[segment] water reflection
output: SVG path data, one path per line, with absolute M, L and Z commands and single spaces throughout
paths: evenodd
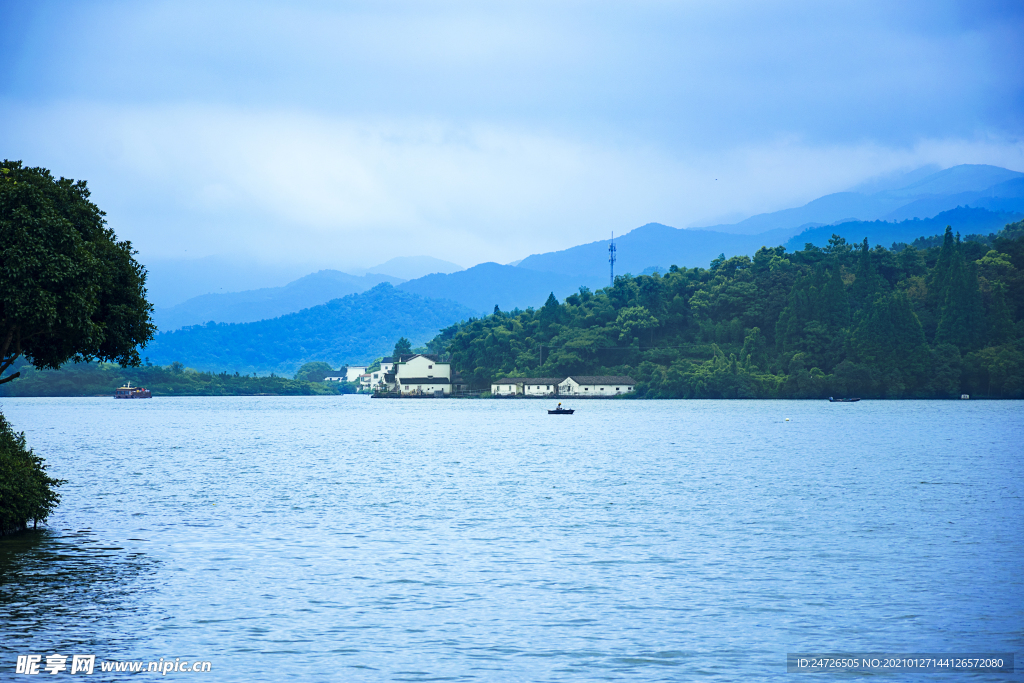
M 5 670 L 18 654 L 71 653 L 91 654 L 101 649 L 103 653 L 132 650 L 141 632 L 130 623 L 140 618 L 137 606 L 141 597 L 146 594 L 157 563 L 143 554 L 105 543 L 89 529 L 40 529 L 0 538 L 0 649 Z

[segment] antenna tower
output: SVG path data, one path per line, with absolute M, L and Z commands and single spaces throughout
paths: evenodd
M 610 276 L 610 286 L 614 286 L 614 268 L 616 260 L 616 247 L 614 241 L 614 232 L 612 232 L 610 245 L 608 250 L 609 252 Z

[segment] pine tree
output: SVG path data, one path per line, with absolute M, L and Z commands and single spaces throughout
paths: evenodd
M 979 346 L 985 331 L 982 303 L 975 263 L 967 263 L 962 252 L 962 246 L 958 234 L 946 280 L 945 293 L 935 337 L 937 343 L 948 343 L 956 345 L 962 351 L 972 350 Z
M 837 331 L 848 327 L 850 323 L 850 307 L 845 285 L 839 272 L 833 269 L 829 271 L 823 287 L 822 295 L 823 301 L 823 319 L 832 331 Z
M 852 286 L 850 299 L 854 309 L 858 312 L 864 312 L 869 311 L 874 301 L 882 292 L 882 282 L 876 271 L 872 258 L 867 237 L 862 242 L 857 258 L 857 265 L 856 278 Z
M 396 343 L 393 352 L 394 361 L 399 362 L 402 356 L 412 355 L 412 349 L 410 340 L 402 336 Z
M 1013 338 L 1013 320 L 1011 312 L 1006 300 L 1006 285 L 1000 282 L 992 283 L 991 306 L 988 318 L 989 322 L 988 331 L 988 344 L 993 345 L 1001 345 Z
M 943 243 L 936 263 L 926 278 L 927 294 L 927 303 L 930 310 L 938 317 L 941 313 L 941 309 L 946 299 L 949 282 L 950 272 L 957 250 L 954 240 L 951 226 L 947 226 L 943 236 Z
M 886 374 L 898 371 L 909 387 L 920 385 L 924 379 L 928 350 L 923 329 L 906 296 L 899 291 L 888 296 L 877 299 L 863 317 L 857 331 L 855 343 L 858 353 L 862 360 L 875 365 Z

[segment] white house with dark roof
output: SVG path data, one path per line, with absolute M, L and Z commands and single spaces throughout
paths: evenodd
M 636 383 L 632 378 L 625 376 L 585 376 L 578 375 L 567 377 L 558 384 L 558 395 L 585 398 L 594 398 L 611 397 L 622 394 L 632 393 Z
M 393 370 L 384 374 L 382 383 L 379 388 L 383 391 L 396 392 L 403 396 L 441 396 L 450 394 L 452 386 L 450 363 L 440 363 L 435 355 L 413 354 L 393 359 Z
M 557 394 L 558 385 L 563 379 L 548 377 L 546 378 L 503 378 L 491 383 L 491 392 L 492 396 L 553 396 Z
M 348 366 L 341 370 L 324 377 L 324 381 L 351 382 L 359 381 L 361 376 L 366 373 L 366 366 Z
M 491 395 L 504 397 L 517 396 L 568 396 L 586 398 L 600 398 L 632 393 L 636 383 L 632 378 L 624 376 L 571 376 L 566 378 L 522 378 L 508 377 L 496 380 L 491 385 Z

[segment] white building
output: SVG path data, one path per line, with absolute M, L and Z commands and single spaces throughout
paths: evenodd
M 558 383 L 558 395 L 585 398 L 599 398 L 631 393 L 634 389 L 636 383 L 632 378 L 624 376 L 570 376 Z
M 324 381 L 349 382 L 354 382 L 361 381 L 361 377 L 366 373 L 366 366 L 347 366 L 336 373 L 324 377 Z
M 324 377 L 324 381 L 349 382 L 354 382 L 359 381 L 360 376 L 366 372 L 366 366 L 348 366 L 334 374 L 328 375 Z
M 386 377 L 390 371 L 383 368 L 379 369 L 364 375 L 367 378 L 364 386 L 368 389 L 375 391 L 384 386 L 386 382 Z
M 491 383 L 491 394 L 495 396 L 553 396 L 557 394 L 559 383 L 563 380 L 560 378 L 503 378 Z
M 345 379 L 342 381 L 351 382 L 357 381 L 360 376 L 366 373 L 367 366 L 348 366 L 344 375 Z
M 386 388 L 386 376 L 393 372 L 394 365 L 393 358 L 386 357 L 381 360 L 379 368 L 367 373 L 367 366 L 350 366 L 348 375 L 351 379 L 346 381 L 359 381 L 362 389 L 370 391 L 375 391 Z
M 451 394 L 451 364 L 438 362 L 437 356 L 418 354 L 393 359 L 393 372 L 387 373 L 384 379 L 384 385 L 380 388 L 397 392 L 403 395 L 427 395 L 434 396 Z

